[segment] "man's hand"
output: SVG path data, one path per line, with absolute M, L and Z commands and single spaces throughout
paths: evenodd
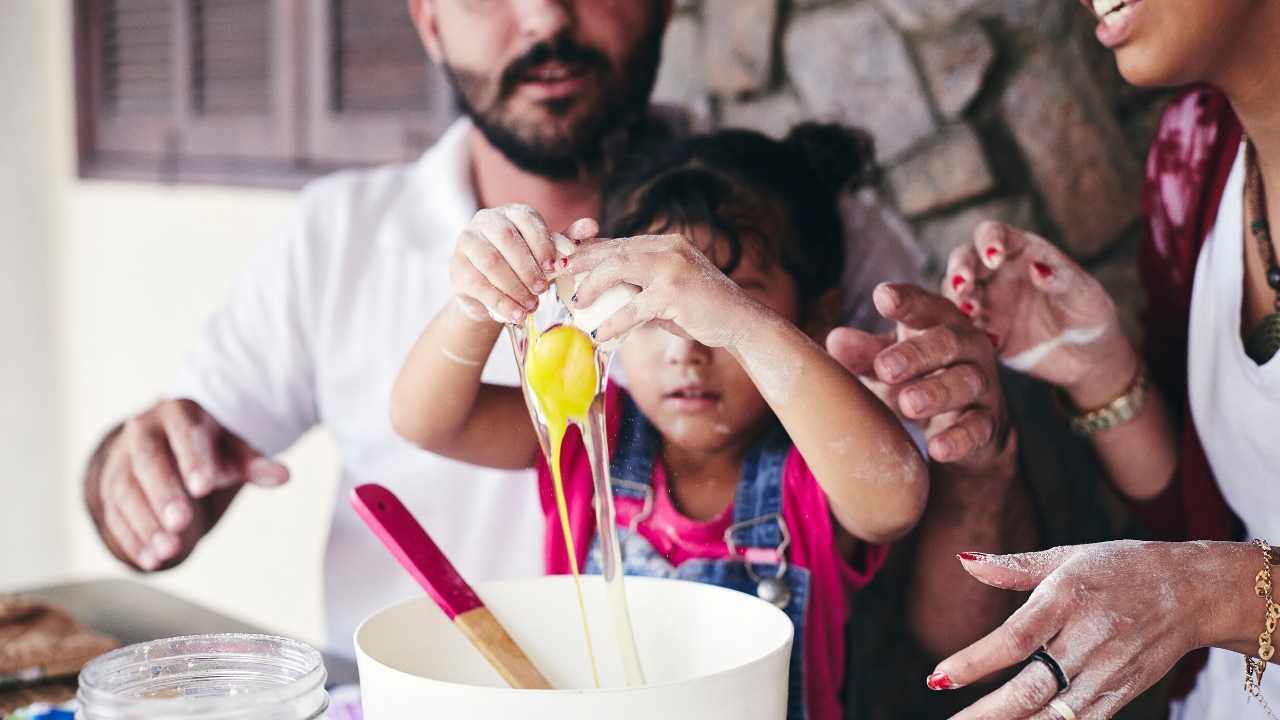
M 166 400 L 124 423 L 96 453 L 86 478 L 86 503 L 104 541 L 115 556 L 148 572 L 184 559 L 210 527 L 226 504 L 210 513 L 205 500 L 228 496 L 245 483 L 274 488 L 289 480 L 288 468 L 267 458 L 221 426 L 197 404 L 189 400 Z
M 991 340 L 947 299 L 909 284 L 880 284 L 872 295 L 877 310 L 885 317 L 899 323 L 895 336 L 876 336 L 851 328 L 837 328 L 827 338 L 828 351 L 846 368 L 863 379 L 864 383 L 901 417 L 918 423 L 926 433 L 931 459 L 972 469 L 987 468 L 1001 456 L 1009 433 L 1008 409 L 998 381 L 995 355 Z

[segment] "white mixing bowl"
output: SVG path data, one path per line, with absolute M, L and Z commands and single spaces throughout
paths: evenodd
M 627 689 L 601 577 L 583 576 L 583 587 L 603 688 L 594 690 L 572 578 L 566 575 L 479 584 L 475 591 L 557 690 L 512 690 L 427 596 L 396 604 L 370 617 L 355 632 L 365 720 L 399 720 L 422 717 L 481 720 L 592 720 L 676 718 L 755 720 L 783 720 L 786 715 L 788 668 L 794 628 L 785 613 L 753 596 L 711 585 L 631 576 L 625 582 L 638 649 L 649 684 Z

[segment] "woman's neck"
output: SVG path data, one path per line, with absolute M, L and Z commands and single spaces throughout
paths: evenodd
M 539 212 L 553 232 L 562 230 L 581 217 L 595 217 L 598 213 L 598 190 L 596 178 L 555 180 L 533 174 L 516 167 L 476 129 L 472 131 L 469 141 L 472 161 L 472 170 L 480 207 L 494 207 L 514 203 L 527 204 Z
M 1232 40 L 1230 53 L 1211 74 L 1208 80 L 1226 93 L 1250 140 L 1256 149 L 1265 187 L 1280 188 L 1280 94 L 1276 90 L 1280 85 L 1280 5 L 1271 2 L 1255 3 L 1257 16 L 1250 24 L 1251 30 Z M 1280 207 L 1280 192 L 1271 192 L 1268 199 L 1269 215 L 1275 218 Z

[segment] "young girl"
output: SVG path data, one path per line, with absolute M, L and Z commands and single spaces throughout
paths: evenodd
M 593 221 L 579 221 L 567 233 L 579 249 L 562 258 L 538 215 L 523 206 L 481 211 L 461 235 L 451 269 L 456 299 L 436 317 L 413 348 L 393 393 L 393 422 L 402 436 L 428 450 L 472 463 L 507 468 L 538 467 L 547 524 L 547 571 L 569 571 L 549 475 L 519 389 L 481 384 L 481 368 L 501 331 L 497 316 L 520 323 L 555 272 L 583 276 L 572 303 L 587 308 L 607 288 L 628 283 L 640 292 L 592 334 L 601 342 L 629 333 L 618 351 L 628 387 L 610 386 L 606 399 L 613 477 L 625 572 L 708 582 L 764 596 L 784 609 L 796 625 L 791 674 L 790 718 L 841 718 L 839 692 L 844 676 L 844 638 L 850 595 L 869 580 L 883 561 L 885 543 L 903 536 L 921 517 L 928 491 L 926 465 L 894 415 L 812 340 L 829 331 L 838 303 L 844 249 L 836 199 L 842 187 L 870 166 L 870 142 L 836 126 L 802 125 L 781 143 L 749 131 L 728 131 L 684 140 L 632 161 L 607 183 L 602 198 L 604 236 L 623 239 L 590 242 L 598 232 Z M 589 462 L 575 434 L 561 452 L 578 564 L 598 569 Z

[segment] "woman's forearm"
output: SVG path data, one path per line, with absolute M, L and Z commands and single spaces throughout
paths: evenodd
M 1134 500 L 1149 500 L 1164 491 L 1172 480 L 1177 464 L 1177 445 L 1167 406 L 1161 393 L 1153 384 L 1147 390 L 1144 404 L 1136 417 L 1115 427 L 1097 432 L 1091 438 L 1094 448 L 1109 476 L 1120 491 Z M 1096 368 L 1075 387 L 1067 388 L 1067 392 L 1077 411 L 1084 412 L 1103 407 L 1130 390 L 1139 373 L 1142 361 L 1126 342 L 1124 347 L 1111 354 L 1109 362 Z
M 753 379 L 828 496 L 834 516 L 847 531 L 864 540 L 885 542 L 900 538 L 918 522 L 928 495 L 927 467 L 896 417 L 886 406 L 801 330 L 760 308 L 745 339 L 728 348 Z

